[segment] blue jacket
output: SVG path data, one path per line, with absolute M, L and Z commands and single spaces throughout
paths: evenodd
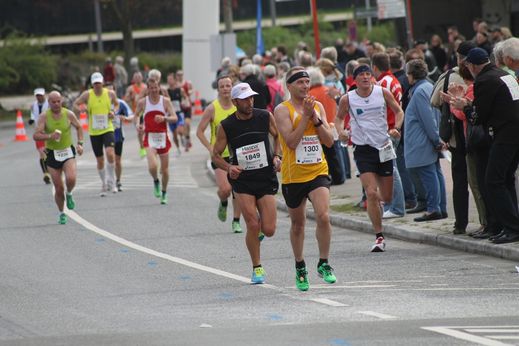
M 410 101 L 405 111 L 404 152 L 406 167 L 410 168 L 426 166 L 436 162 L 439 157 L 435 149 L 440 143 L 439 126 L 440 112 L 430 105 L 430 99 L 433 89 L 433 84 L 424 79 L 418 81 L 410 88 Z

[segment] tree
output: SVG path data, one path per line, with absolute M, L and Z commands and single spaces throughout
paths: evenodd
M 123 47 L 125 54 L 125 62 L 128 69 L 129 65 L 130 58 L 134 56 L 135 48 L 133 39 L 132 24 L 132 9 L 135 8 L 135 4 L 136 0 L 108 0 L 120 25 L 121 30 L 123 37 Z

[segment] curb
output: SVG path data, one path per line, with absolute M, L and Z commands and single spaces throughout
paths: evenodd
M 432 245 L 439 246 L 471 253 L 479 254 L 515 261 L 519 261 L 519 249 L 505 245 L 499 245 L 490 243 L 486 240 L 464 239 L 465 237 L 456 236 L 448 234 L 442 234 L 430 233 L 414 229 L 408 229 L 390 224 L 385 224 L 383 230 L 385 234 L 398 239 Z M 330 221 L 333 226 L 366 233 L 373 234 L 372 226 L 370 222 L 353 217 L 348 217 L 331 212 L 330 215 Z M 277 209 L 288 212 L 288 208 L 285 203 L 280 198 L 276 198 L 277 205 Z M 207 161 L 208 176 L 214 180 L 214 172 L 211 167 L 210 160 Z M 315 220 L 315 215 L 313 211 L 307 209 L 307 216 L 311 219 Z

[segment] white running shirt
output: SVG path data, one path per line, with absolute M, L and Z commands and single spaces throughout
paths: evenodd
M 380 148 L 387 143 L 389 136 L 387 132 L 388 127 L 387 120 L 387 115 L 386 104 L 383 93 L 382 86 L 374 85 L 371 94 L 367 97 L 362 97 L 357 94 L 356 89 L 348 92 L 351 133 L 351 139 L 354 145 L 369 145 L 375 148 Z

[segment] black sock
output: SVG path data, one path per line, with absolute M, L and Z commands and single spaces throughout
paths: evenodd
M 319 268 L 323 263 L 327 263 L 328 261 L 328 259 L 326 259 L 320 258 L 317 266 Z
M 39 162 L 40 162 L 40 166 L 42 170 L 43 173 L 47 173 L 48 172 L 46 164 L 44 159 L 40 159 Z
M 221 205 L 224 207 L 227 207 L 228 203 L 228 202 L 226 199 L 225 201 L 221 201 Z
M 297 268 L 295 269 L 302 269 L 306 267 L 305 261 L 303 260 L 301 261 L 296 261 L 295 267 Z
M 163 190 L 162 191 L 162 195 L 165 196 L 167 192 Z
M 154 184 L 158 185 L 159 183 L 159 179 L 154 179 Z
M 382 232 L 378 233 L 376 233 L 375 237 L 376 235 L 376 239 L 377 238 L 381 237 L 384 238 L 384 236 Z
M 235 216 L 233 219 L 233 222 L 239 222 L 240 220 L 240 218 L 238 217 L 236 218 Z
M 255 269 L 263 266 L 260 264 L 252 267 L 254 268 L 252 269 Z

